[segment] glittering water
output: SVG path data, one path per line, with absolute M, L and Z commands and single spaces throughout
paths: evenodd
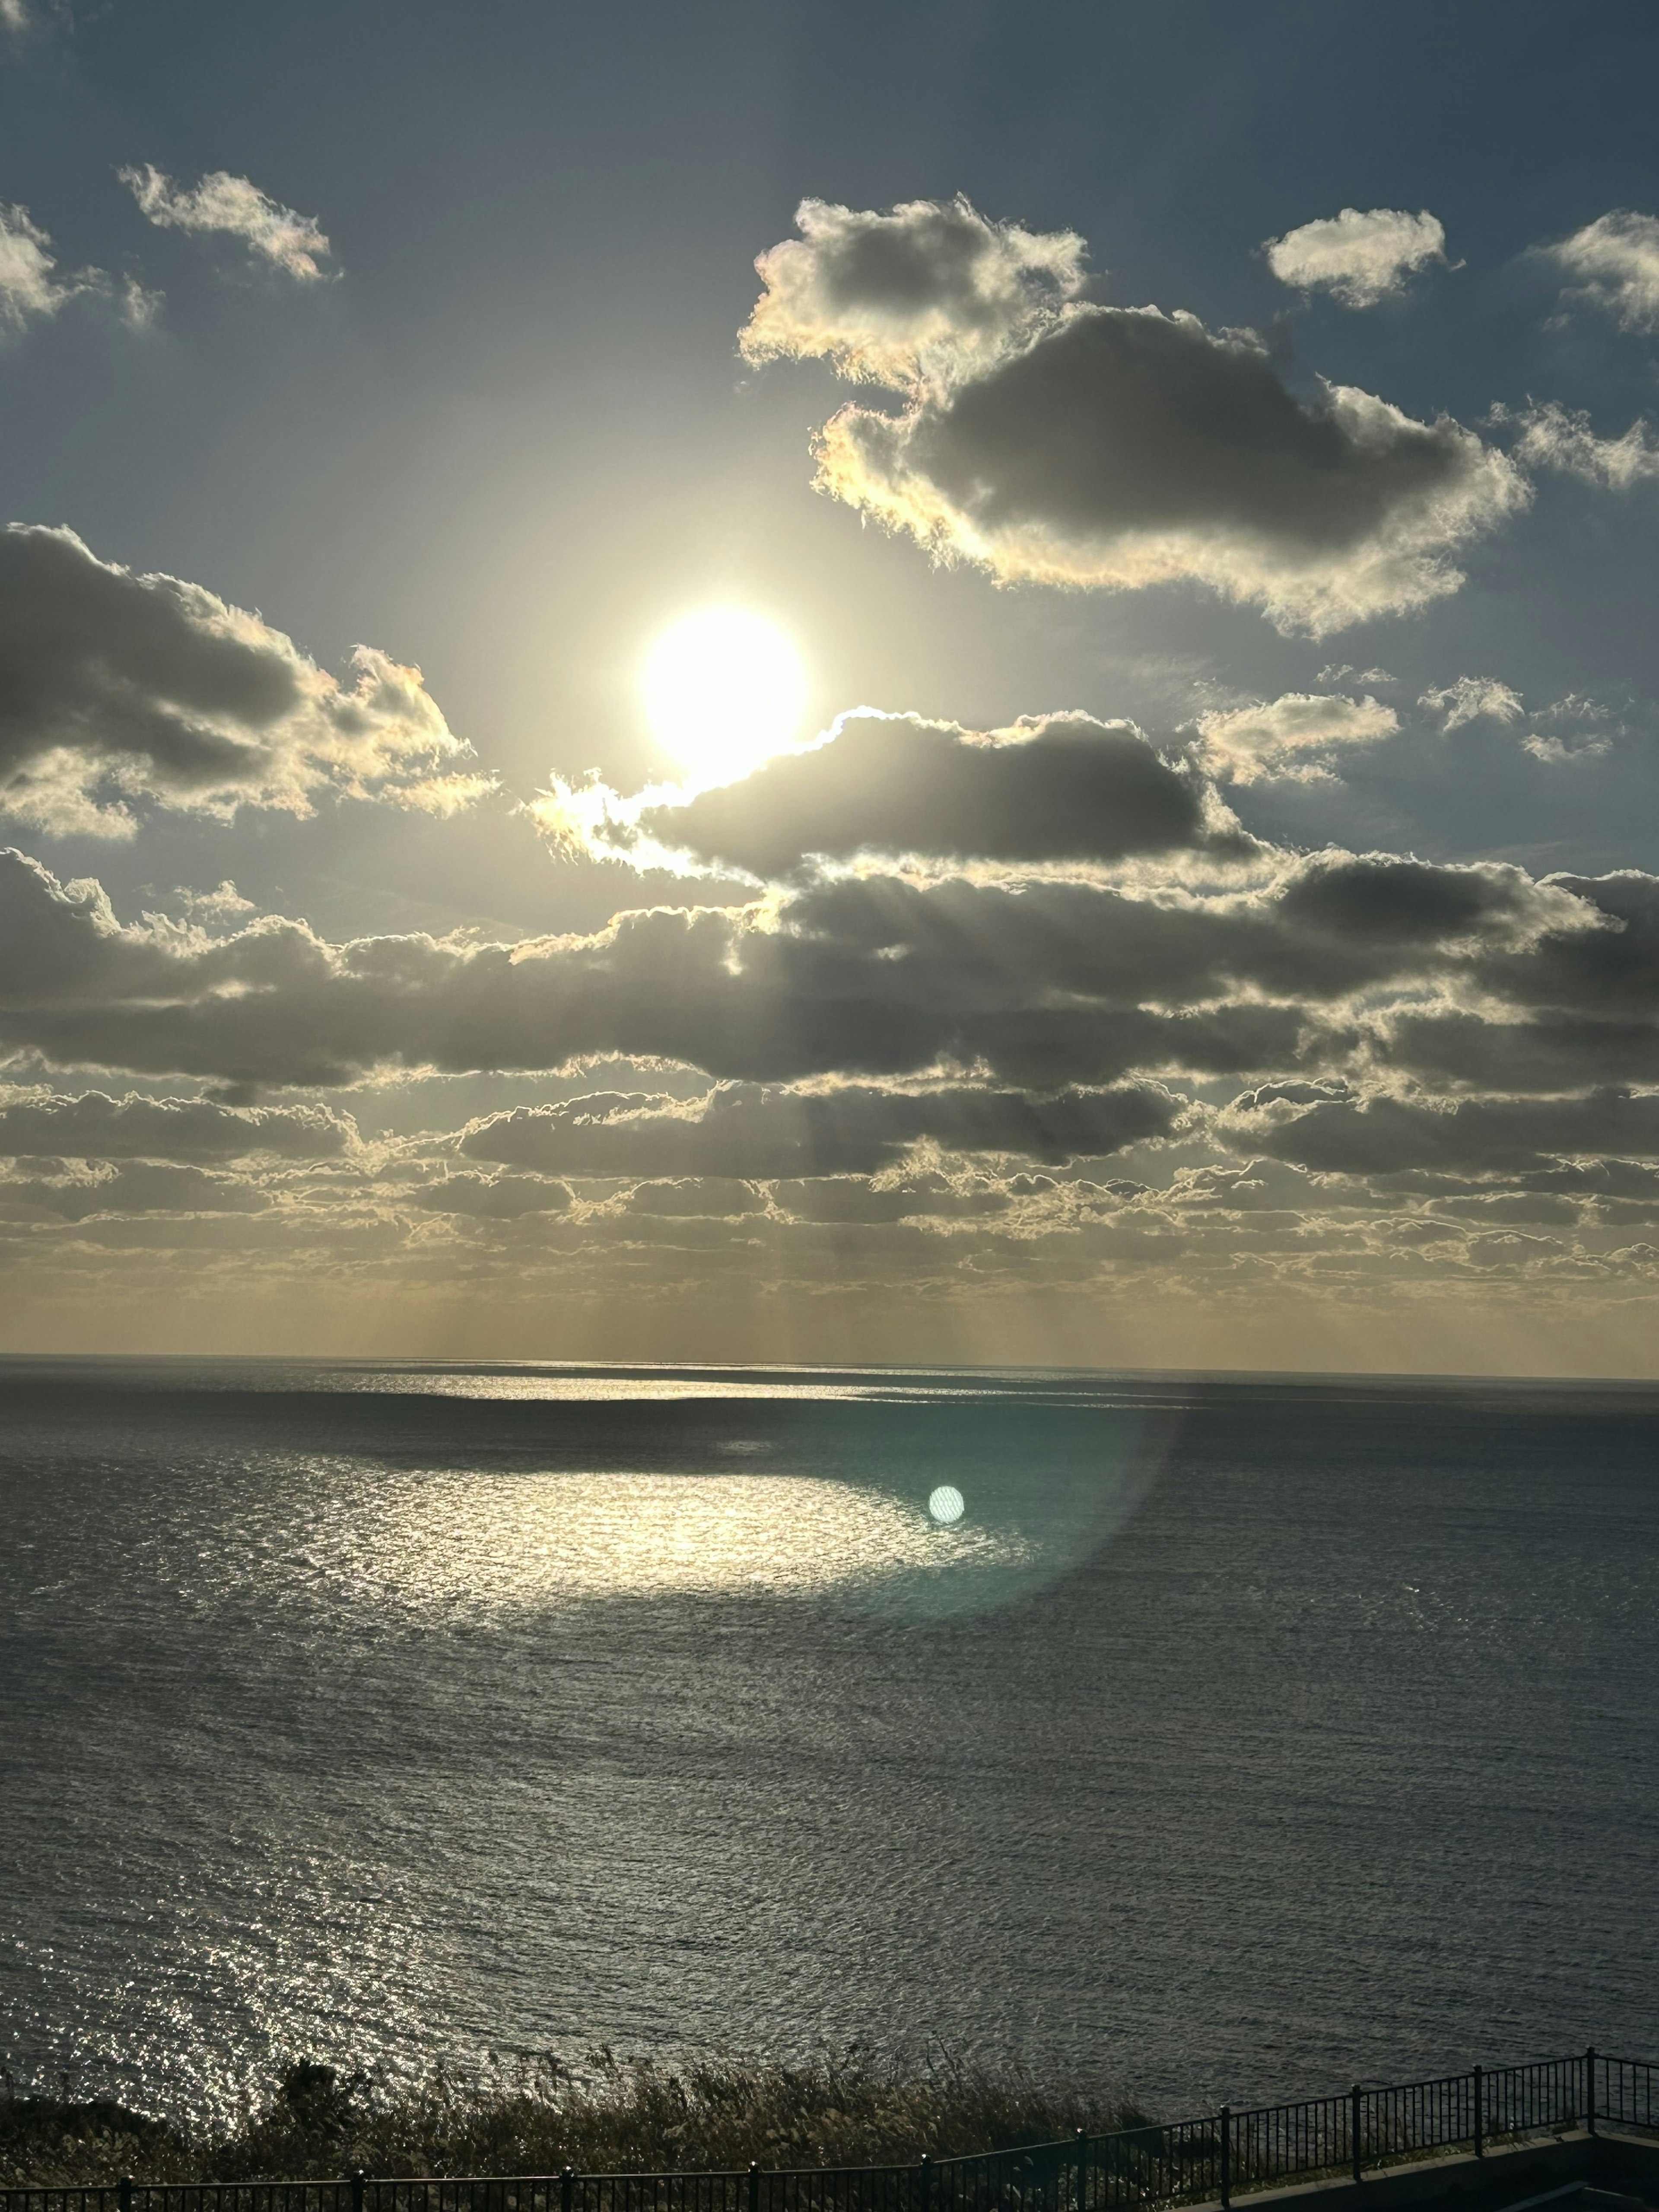
M 23 2078 L 70 2075 L 148 2104 L 223 2112 L 288 2056 L 337 2053 L 398 2073 L 495 2051 L 795 2051 L 851 2037 L 950 2046 L 1194 2105 L 1596 2042 L 1653 2050 L 1650 1839 L 1659 1801 L 1659 1393 L 1630 1390 L 706 1371 L 171 1366 L 0 1362 L 0 2053 Z

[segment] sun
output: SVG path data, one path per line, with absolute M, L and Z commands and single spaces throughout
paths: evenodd
M 781 628 L 761 615 L 734 607 L 710 607 L 687 614 L 659 635 L 647 650 L 641 685 L 653 735 L 690 782 L 699 786 L 724 784 L 740 778 L 765 759 L 787 748 L 797 736 L 805 704 L 806 673 L 792 641 Z

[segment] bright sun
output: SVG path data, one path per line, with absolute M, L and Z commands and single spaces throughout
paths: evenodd
M 792 641 L 779 627 L 761 616 L 738 609 L 715 607 L 689 613 L 664 631 L 649 647 L 641 675 L 644 702 L 654 738 L 693 784 L 710 785 L 732 781 L 790 744 L 797 734 L 805 702 L 805 672 Z

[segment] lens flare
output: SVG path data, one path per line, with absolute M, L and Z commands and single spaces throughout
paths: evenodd
M 784 631 L 765 617 L 744 610 L 715 607 L 689 613 L 657 637 L 647 654 L 641 678 L 644 704 L 654 738 L 694 785 L 712 786 L 738 780 L 775 753 L 787 750 L 798 735 L 805 704 L 806 674 L 794 645 Z

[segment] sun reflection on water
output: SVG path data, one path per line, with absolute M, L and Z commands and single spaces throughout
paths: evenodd
M 532 1474 L 447 1471 L 378 1478 L 372 1525 L 353 1514 L 312 1532 L 299 1556 L 310 1580 L 349 1579 L 359 1591 L 378 1589 L 395 1605 L 477 1605 L 490 1611 L 606 1596 L 732 1592 L 807 1593 L 896 1577 L 1028 1564 L 1031 1547 L 1016 1532 L 941 1527 L 921 1503 L 836 1480 L 787 1475 L 554 1472 Z

